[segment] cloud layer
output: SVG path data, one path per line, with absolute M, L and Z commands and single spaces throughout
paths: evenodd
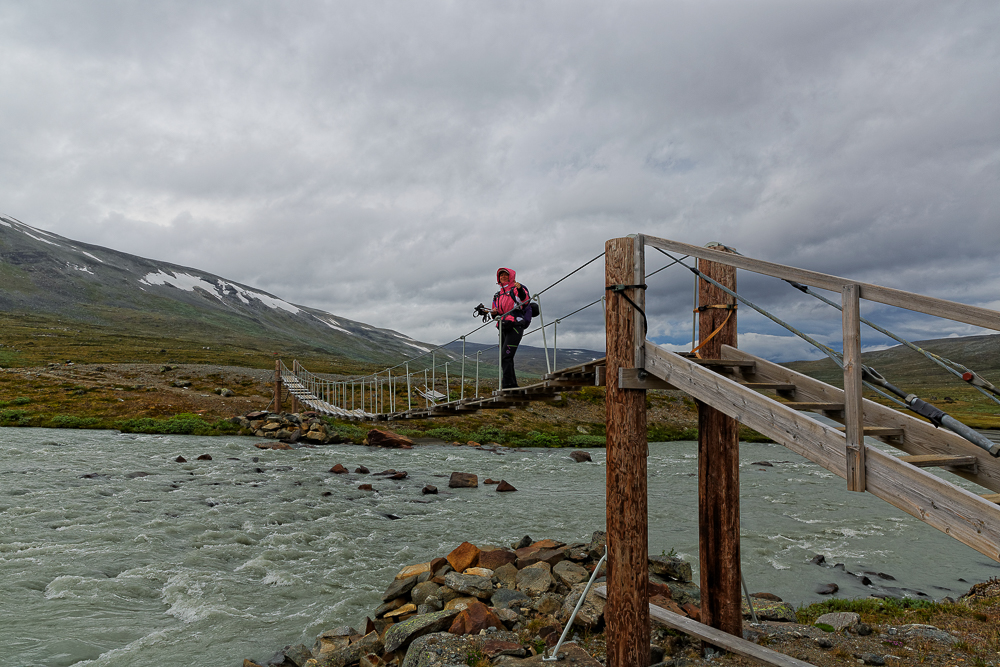
M 305 305 L 443 343 L 473 328 L 472 306 L 492 297 L 495 267 L 510 264 L 536 292 L 603 251 L 605 240 L 637 231 L 697 244 L 718 240 L 756 257 L 979 305 L 998 306 L 1000 227 L 1000 8 L 995 2 L 606 2 L 468 3 L 211 2 L 129 3 L 111 1 L 6 3 L 0 7 L 0 209 L 32 225 L 75 239 L 212 271 Z M 650 280 L 649 311 L 658 340 L 678 344 L 690 338 L 691 276 L 675 266 Z M 813 335 L 839 338 L 839 318 L 778 282 L 741 274 L 741 291 Z M 604 278 L 600 260 L 542 297 L 550 319 L 601 297 Z M 977 331 L 972 328 L 874 306 L 865 313 L 915 339 Z M 601 310 L 596 306 L 560 324 L 560 345 L 603 347 Z M 746 344 L 781 358 L 775 326 L 741 313 Z M 651 252 L 649 270 L 668 262 Z M 865 333 L 866 346 L 885 342 Z

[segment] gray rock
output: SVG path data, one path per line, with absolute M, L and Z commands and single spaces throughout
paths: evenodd
M 698 585 L 690 582 L 683 582 L 673 581 L 657 575 L 651 574 L 648 580 L 667 586 L 671 591 L 672 599 L 679 605 L 690 603 L 700 607 L 701 601 L 700 589 Z
M 553 583 L 553 579 L 551 575 L 551 567 L 548 563 L 540 562 L 518 571 L 516 578 L 516 588 L 521 591 L 530 596 L 535 597 L 549 590 Z
M 296 667 L 301 667 L 309 660 L 313 658 L 313 653 L 304 645 L 298 644 L 287 648 L 284 652 L 286 660 L 290 661 L 296 665 Z
M 388 601 L 401 596 L 407 593 L 418 583 L 416 575 L 404 579 L 394 580 L 383 595 L 381 600 Z
M 873 665 L 880 666 L 886 664 L 883 656 L 876 654 L 866 653 L 861 655 L 862 662 L 867 665 Z
M 494 572 L 494 576 L 502 588 L 512 589 L 516 588 L 516 578 L 518 570 L 514 564 L 510 563 L 499 567 Z
M 391 652 L 409 646 L 411 642 L 421 636 L 446 630 L 451 624 L 454 618 L 459 614 L 458 610 L 451 609 L 427 614 L 422 614 L 393 625 L 386 631 L 384 643 L 385 652 Z
M 483 599 L 489 598 L 493 593 L 492 579 L 489 577 L 474 575 L 466 575 L 452 572 L 445 575 L 445 582 L 447 586 L 462 594 Z
M 515 643 L 519 641 L 515 632 L 499 631 L 481 635 L 468 635 L 458 636 L 445 632 L 428 634 L 415 639 L 410 645 L 400 667 L 464 667 L 470 653 L 482 650 L 485 645 L 492 640 Z
M 753 603 L 754 611 L 758 619 L 762 621 L 790 622 L 795 623 L 797 619 L 794 608 L 788 603 L 759 599 L 754 599 Z M 742 611 L 745 618 L 750 618 L 749 608 L 744 598 L 742 601 Z
M 679 558 L 669 558 L 662 556 L 649 556 L 649 572 L 673 580 L 683 582 L 692 582 L 692 569 L 691 564 Z
M 605 601 L 599 597 L 592 588 L 580 608 L 574 622 L 575 624 L 588 629 L 596 627 L 601 621 L 605 607 Z M 568 621 L 586 586 L 584 582 L 572 587 L 570 594 L 565 598 L 562 608 L 557 619 L 564 623 Z
M 837 631 L 852 628 L 861 620 L 859 614 L 851 612 L 836 612 L 834 613 L 827 613 L 820 616 L 815 622 L 817 624 L 825 624 L 833 627 Z
M 531 607 L 530 597 L 519 591 L 501 588 L 495 591 L 492 596 L 490 602 L 491 606 L 497 609 L 506 609 L 512 606 L 517 607 Z
M 532 545 L 533 541 L 527 534 L 517 542 L 510 545 L 513 550 L 517 550 Z
M 381 653 L 383 649 L 383 642 L 377 631 L 373 631 L 347 647 L 316 657 L 322 667 L 345 667 L 359 661 L 364 656 L 370 653 Z
M 574 451 L 570 453 L 570 457 L 577 462 L 588 462 L 592 461 L 592 458 L 588 452 L 580 451 Z
M 462 596 L 459 592 L 447 586 L 441 586 L 435 595 L 438 598 L 445 604 L 452 600 Z
M 594 531 L 591 541 L 587 548 L 590 558 L 599 559 L 604 555 L 607 542 L 607 533 L 604 531 Z
M 824 637 L 816 638 L 817 645 L 821 648 L 827 649 L 833 647 L 834 645 L 832 641 Z
M 839 588 L 838 584 L 832 583 L 819 585 L 815 590 L 816 593 L 822 595 L 829 595 L 838 592 Z
M 539 614 L 548 615 L 555 615 L 561 608 L 566 597 L 553 593 L 544 593 L 535 600 L 532 606 Z
M 590 573 L 584 568 L 568 560 L 562 560 L 553 567 L 552 572 L 553 576 L 560 582 L 569 587 L 581 582 L 589 579 Z
M 430 581 L 425 581 L 414 586 L 410 592 L 411 601 L 415 604 L 418 605 L 424 604 L 428 597 L 435 596 L 440 588 L 440 586 Z
M 934 626 L 921 624 L 902 625 L 899 629 L 900 633 L 907 637 L 919 637 L 956 645 L 960 640 L 949 633 Z

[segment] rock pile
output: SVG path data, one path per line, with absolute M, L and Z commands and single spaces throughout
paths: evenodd
M 289 446 L 303 443 L 318 444 L 336 444 L 341 442 L 339 435 L 329 430 L 325 422 L 314 412 L 298 413 L 282 413 L 252 412 L 242 416 L 234 417 L 232 421 L 241 427 L 240 435 L 254 436 L 268 438 Z M 265 445 L 261 448 L 271 448 L 271 445 Z
M 606 533 L 594 532 L 590 543 L 567 544 L 548 539 L 533 542 L 529 536 L 510 546 L 477 546 L 465 541 L 444 557 L 401 568 L 382 596 L 383 603 L 363 620 L 363 633 L 348 627 L 329 630 L 319 635 L 311 648 L 304 645 L 289 646 L 265 664 L 289 667 L 345 667 L 355 664 L 365 667 L 430 667 L 438 665 L 467 663 L 468 656 L 480 656 L 495 664 L 514 665 L 556 645 L 606 547 Z M 697 618 L 700 602 L 698 587 L 691 583 L 691 565 L 676 557 L 650 557 L 648 590 L 651 603 Z M 578 612 L 573 625 L 580 631 L 598 631 L 603 624 L 604 601 L 591 589 Z M 258 663 L 245 659 L 244 667 L 258 667 Z M 580 667 L 591 664 L 582 659 L 576 663 Z

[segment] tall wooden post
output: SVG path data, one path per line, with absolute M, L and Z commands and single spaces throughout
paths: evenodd
M 641 316 L 622 295 L 608 292 L 606 317 L 607 350 L 606 371 L 607 466 L 606 491 L 609 564 L 607 576 L 607 607 L 605 612 L 608 667 L 646 667 L 649 663 L 650 622 L 647 591 L 648 575 L 648 511 L 647 486 L 646 393 L 644 389 L 621 389 L 618 384 L 619 368 L 636 368 L 637 354 L 641 355 L 644 336 Z M 610 239 L 606 244 L 606 285 L 643 284 L 644 276 L 642 237 Z M 640 308 L 644 308 L 643 289 L 633 288 L 625 292 Z
M 275 360 L 274 392 L 272 404 L 273 404 L 273 411 L 277 413 L 281 411 L 282 399 L 282 391 L 281 366 L 280 360 Z
M 860 285 L 853 284 L 842 287 L 843 368 L 844 380 L 846 453 L 848 490 L 862 492 L 866 490 L 866 454 L 863 431 L 863 408 L 860 327 Z
M 701 622 L 742 638 L 740 552 L 740 515 L 738 422 L 708 405 L 698 402 L 699 424 L 699 536 L 701 599 Z M 703 280 L 699 280 L 699 343 L 703 342 L 721 326 L 720 330 L 698 351 L 702 358 L 720 358 L 723 344 L 737 346 L 736 300 L 722 290 Z M 698 263 L 700 271 L 731 290 L 736 291 L 736 271 L 733 267 L 700 259 Z

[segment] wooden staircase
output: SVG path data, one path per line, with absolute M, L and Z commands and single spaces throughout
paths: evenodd
M 994 560 L 1000 559 L 1000 460 L 952 432 L 934 427 L 928 422 L 866 399 L 863 403 L 864 435 L 878 439 L 908 454 L 897 458 L 870 447 L 866 449 L 865 490 L 957 539 Z M 837 388 L 725 345 L 720 359 L 698 359 L 669 352 L 648 341 L 645 345 L 645 372 L 654 377 L 662 388 L 676 388 L 719 410 L 843 478 L 848 478 L 845 429 L 829 426 L 801 413 L 813 412 L 844 423 L 844 392 Z M 995 492 L 980 497 L 923 470 L 928 467 L 939 467 Z M 620 387 L 629 381 L 619 377 Z

